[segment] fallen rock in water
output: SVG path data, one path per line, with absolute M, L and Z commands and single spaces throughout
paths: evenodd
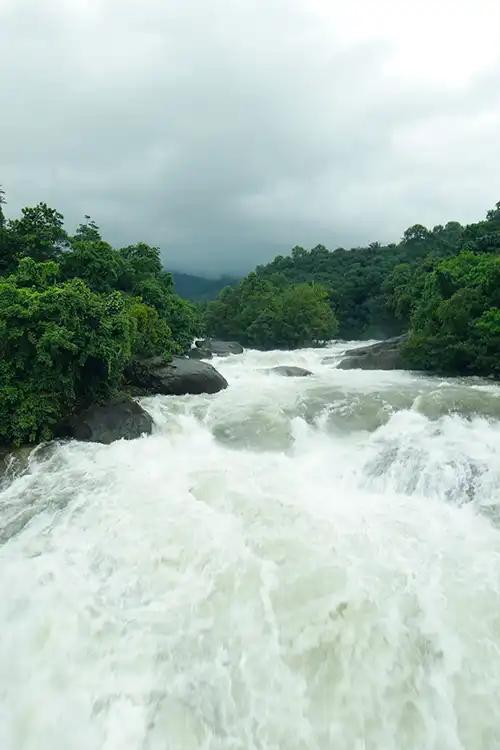
M 212 359 L 213 356 L 210 350 L 195 346 L 195 347 L 190 349 L 187 354 L 188 358 L 197 360 L 206 359 Z
M 213 367 L 209 364 L 198 360 L 179 357 L 174 357 L 171 362 L 166 362 L 161 356 L 152 359 L 136 362 L 128 368 L 126 374 L 127 380 L 136 395 L 179 395 L 209 393 L 210 395 L 226 388 L 228 384 L 224 377 Z
M 401 353 L 401 346 L 407 339 L 407 333 L 378 343 L 346 351 L 345 356 L 337 366 L 341 369 L 391 370 L 406 368 Z
M 197 347 L 209 352 L 213 355 L 218 356 L 228 356 L 231 354 L 239 354 L 243 353 L 244 349 L 242 345 L 235 341 L 226 341 L 209 338 L 201 340 L 195 342 L 196 346 Z
M 0 446 L 0 490 L 13 479 L 26 471 L 29 465 L 29 459 L 33 450 L 33 446 L 23 446 L 16 448 Z
M 274 373 L 286 377 L 302 377 L 311 376 L 312 372 L 306 369 L 300 367 L 294 366 L 276 366 L 265 370 L 269 373 Z
M 151 434 L 153 422 L 151 417 L 138 403 L 128 396 L 124 395 L 103 404 L 95 404 L 82 411 L 71 416 L 64 425 L 64 433 L 78 440 L 108 444 L 120 439 L 125 439 L 129 440 L 137 438 L 144 434 Z

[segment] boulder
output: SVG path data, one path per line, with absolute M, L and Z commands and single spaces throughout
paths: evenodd
M 153 421 L 150 415 L 135 401 L 129 397 L 125 395 L 103 404 L 95 404 L 80 412 L 72 415 L 64 426 L 64 433 L 78 440 L 108 444 L 116 440 L 123 439 L 131 440 L 139 437 L 143 434 L 151 434 Z
M 216 356 L 227 356 L 231 354 L 241 354 L 244 350 L 242 346 L 236 341 L 226 341 L 209 338 L 201 340 L 195 342 L 196 346 L 197 347 L 210 352 Z
M 204 359 L 212 359 L 213 356 L 210 350 L 199 347 L 194 347 L 189 350 L 187 354 L 188 358 L 197 360 Z
M 209 364 L 198 360 L 179 357 L 174 357 L 170 363 L 160 357 L 134 363 L 127 371 L 126 376 L 136 395 L 178 395 L 207 393 L 212 394 L 226 388 L 228 384 L 224 377 L 213 367 Z
M 396 337 L 367 346 L 349 350 L 345 352 L 345 358 L 338 364 L 338 368 L 343 369 L 389 370 L 404 369 L 405 365 L 401 353 L 401 346 L 407 339 L 407 334 Z
M 266 372 L 277 374 L 286 377 L 304 377 L 312 375 L 312 372 L 306 369 L 300 367 L 294 366 L 274 366 L 276 367 L 269 368 Z
M 0 446 L 0 490 L 16 477 L 24 473 L 27 469 L 29 465 L 29 459 L 33 450 L 33 446 L 23 446 L 16 448 Z

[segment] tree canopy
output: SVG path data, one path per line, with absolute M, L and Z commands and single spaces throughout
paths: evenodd
M 216 301 L 209 303 L 206 310 L 206 323 L 208 331 L 215 335 L 230 338 L 235 338 L 245 345 L 260 348 L 294 348 L 318 344 L 333 338 L 338 328 L 338 324 L 329 302 L 328 291 L 321 285 L 314 283 L 287 284 L 283 277 L 263 278 L 253 272 L 237 286 L 226 288 Z
M 417 276 L 418 289 L 414 278 L 409 280 L 409 288 L 414 290 L 415 295 L 411 315 L 411 334 L 404 352 L 409 364 L 416 368 L 453 374 L 458 373 L 500 376 L 500 254 L 481 254 L 465 251 L 456 256 L 439 262 L 433 267 Z
M 216 301 L 207 305 L 206 322 L 210 333 L 237 338 L 247 344 L 264 348 L 272 346 L 302 346 L 307 342 L 328 338 L 337 327 L 330 321 L 325 325 L 324 305 L 328 303 L 338 323 L 338 337 L 345 339 L 381 338 L 411 330 L 406 354 L 409 365 L 434 371 L 468 374 L 498 374 L 500 351 L 498 336 L 498 266 L 500 251 L 500 201 L 481 221 L 466 226 L 454 221 L 429 229 L 418 223 L 405 230 L 400 243 L 384 246 L 375 241 L 366 247 L 330 251 L 321 244 L 310 250 L 295 246 L 288 256 L 278 256 L 266 265 L 259 266 L 238 285 L 223 289 Z M 287 296 L 286 289 L 292 290 L 300 304 L 296 307 Z M 320 303 L 321 315 L 312 314 Z
M 200 330 L 200 320 L 196 308 L 175 293 L 170 274 L 163 270 L 159 249 L 142 243 L 116 250 L 102 238 L 98 227 L 88 216 L 72 236 L 65 232 L 62 214 L 40 202 L 37 206 L 23 209 L 20 218 L 8 220 L 1 214 L 0 233 L 0 443 L 18 443 L 50 438 L 61 422 L 75 409 L 97 399 L 106 398 L 122 386 L 124 371 L 133 359 L 160 355 L 166 358 L 186 350 Z

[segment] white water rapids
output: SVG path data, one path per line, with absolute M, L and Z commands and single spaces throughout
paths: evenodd
M 1 750 L 496 750 L 500 749 L 500 387 L 484 381 L 431 378 L 400 372 L 343 371 L 321 360 L 346 348 L 338 344 L 327 350 L 243 354 L 212 362 L 229 379 L 229 389 L 213 396 L 157 397 L 142 401 L 156 421 L 153 436 L 111 444 L 55 443 L 36 450 L 24 472 L 4 479 L 0 489 L 0 744 Z M 285 378 L 262 370 L 278 364 L 300 365 L 313 371 L 310 378 Z

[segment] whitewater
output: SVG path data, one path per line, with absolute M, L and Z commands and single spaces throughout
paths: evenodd
M 251 351 L 212 362 L 229 381 L 228 389 L 215 395 L 146 398 L 140 401 L 156 422 L 152 436 L 105 445 L 56 441 L 35 449 L 27 463 L 13 461 L 0 483 L 0 749 L 10 750 L 499 750 L 500 738 L 500 386 L 488 380 L 430 377 L 408 372 L 343 371 L 335 366 L 347 344 L 336 343 L 328 348 L 266 353 Z M 314 373 L 308 378 L 284 378 L 267 370 L 278 364 L 305 366 Z

